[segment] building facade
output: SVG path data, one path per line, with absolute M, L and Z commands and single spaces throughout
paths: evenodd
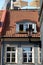
M 39 8 L 38 10 L 39 4 L 39 0 L 38 1 L 34 0 L 34 3 L 33 1 L 29 4 L 32 6 L 34 6 L 34 9 L 31 9 L 25 8 L 25 10 L 23 9 L 22 8 L 26 6 L 28 7 L 28 3 L 27 0 L 7 0 L 9 1 L 6 0 L 5 3 L 6 3 L 3 9 L 8 9 L 8 10 L 5 11 L 5 10 L 4 11 L 4 14 L 2 16 L 2 20 L 1 18 L 2 23 L 0 25 L 3 25 L 0 27 L 1 33 L 0 35 L 1 39 L 1 65 L 41 65 L 41 48 L 40 33 L 40 22 L 38 20 L 39 14 L 38 16 L 38 12 Z
M 40 34 L 40 22 L 38 22 L 38 12 L 36 9 L 35 11 L 31 10 L 24 10 L 26 11 L 22 10 L 17 11 L 13 10 L 7 10 L 6 13 L 4 22 L 2 31 L 2 35 L 1 38 L 2 42 L 1 45 L 2 43 L 1 48 L 1 65 L 41 65 L 41 49 Z

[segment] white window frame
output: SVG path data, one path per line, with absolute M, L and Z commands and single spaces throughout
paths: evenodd
M 22 51 L 23 49 L 23 48 L 30 47 L 32 47 L 32 62 L 25 62 L 21 61 L 24 63 L 34 63 L 34 47 L 35 46 L 31 45 L 26 46 L 28 45 L 22 45 Z M 23 56 L 22 54 L 22 58 L 23 60 Z M 23 55 L 23 50 L 22 53 Z
M 40 52 L 40 47 L 38 47 L 38 63 L 41 64 L 40 59 L 41 57 L 40 56 L 41 50 Z
M 6 45 L 5 50 L 5 63 L 17 63 L 17 46 L 15 45 L 8 45 L 10 44 Z M 12 60 L 10 55 L 10 62 L 7 62 L 6 59 L 7 58 L 6 53 L 10 53 L 11 56 L 13 52 L 14 53 L 15 52 L 15 62 L 11 62 L 11 61 Z M 16 51 L 11 51 L 7 51 L 7 47 L 15 47 Z

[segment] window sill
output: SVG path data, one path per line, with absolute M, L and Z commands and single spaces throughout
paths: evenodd
M 27 34 L 27 32 L 25 31 L 20 31 L 15 33 L 19 34 Z M 37 34 L 37 32 L 32 32 L 32 34 Z
M 23 64 L 35 64 L 31 62 L 28 63 L 24 62 L 23 62 Z
M 5 64 L 18 64 L 15 62 L 16 63 L 12 62 L 11 63 L 9 62 L 5 62 Z
M 27 32 L 23 31 L 20 31 L 15 33 L 19 34 L 27 34 Z
M 32 32 L 32 34 L 37 34 L 37 32 Z

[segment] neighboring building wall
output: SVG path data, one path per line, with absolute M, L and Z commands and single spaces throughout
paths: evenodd
M 41 53 L 41 61 L 43 65 L 43 0 L 40 0 L 40 11 L 39 20 L 41 25 L 40 29 L 41 35 L 41 48 L 42 46 Z
M 42 55 L 41 53 L 42 57 L 41 55 L 42 60 L 41 60 L 43 64 L 43 11 L 42 11 L 40 19 L 41 27 L 40 29 L 41 33 L 41 37 L 42 49 L 42 53 L 41 51 Z
M 1 40 L 0 42 L 0 65 L 1 65 Z

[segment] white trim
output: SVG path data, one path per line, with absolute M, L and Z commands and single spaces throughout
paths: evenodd
M 32 61 L 34 64 L 34 47 L 32 47 Z
M 40 56 L 41 50 L 40 52 L 40 47 L 38 47 L 38 63 L 41 64 L 40 60 Z

